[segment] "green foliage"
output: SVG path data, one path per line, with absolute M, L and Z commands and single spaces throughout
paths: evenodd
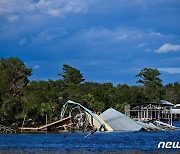
M 137 74 L 136 77 L 140 77 L 142 79 L 140 79 L 136 82 L 142 84 L 145 86 L 157 86 L 162 85 L 162 81 L 159 77 L 161 73 L 160 73 L 158 69 L 147 68 L 143 68 L 140 72 L 140 73 Z
M 24 90 L 29 81 L 28 78 L 31 74 L 32 70 L 31 68 L 26 68 L 25 64 L 19 59 L 17 58 L 1 58 L 0 61 L 0 107 L 0 113 L 1 121 L 8 124 L 13 122 L 19 118 L 19 114 L 22 110 L 22 100 L 21 100 L 23 93 Z
M 64 64 L 62 69 L 63 71 L 64 72 L 57 75 L 62 76 L 62 80 L 66 83 L 71 84 L 79 84 L 85 80 L 84 78 L 83 80 L 83 76 L 80 72 L 80 71 L 68 65 Z
M 111 107 L 116 109 L 124 113 L 124 107 L 126 104 L 141 103 L 146 102 L 157 101 L 164 99 L 173 103 L 180 103 L 180 84 L 177 82 L 173 84 L 170 84 L 163 86 L 160 77 L 160 73 L 157 69 L 145 68 L 140 71 L 136 76 L 140 78 L 137 82 L 142 86 L 129 86 L 125 84 L 119 84 L 115 86 L 111 83 L 106 83 L 84 82 L 83 76 L 80 71 L 68 65 L 63 65 L 63 73 L 59 74 L 62 78 L 58 80 L 38 81 L 33 81 L 29 82 L 28 78 L 31 74 L 31 69 L 26 67 L 20 59 L 16 58 L 1 58 L 0 63 L 0 123 L 5 123 L 3 124 L 9 125 L 15 122 L 20 126 L 22 125 L 23 117 L 26 117 L 26 126 L 35 125 L 40 125 L 45 124 L 46 120 L 46 114 L 48 118 L 48 122 L 54 121 L 60 119 L 60 113 L 62 105 L 68 100 L 72 100 L 79 103 L 92 110 L 93 112 L 100 113 L 107 109 Z
M 140 77 L 140 79 L 136 82 L 139 83 L 143 86 L 143 91 L 147 98 L 147 100 L 153 102 L 153 101 L 158 102 L 162 98 L 163 92 L 163 88 L 162 81 L 159 77 L 161 73 L 160 74 L 159 70 L 150 68 L 145 68 L 141 70 L 140 73 L 137 74 L 136 77 Z
M 31 68 L 26 68 L 25 64 L 19 59 L 17 58 L 1 58 L 0 61 L 0 79 L 1 93 L 3 93 L 5 94 L 6 92 L 14 96 L 19 95 L 22 91 L 29 81 L 28 78 L 31 74 L 32 70 Z
M 164 90 L 166 91 L 166 95 L 164 96 L 165 98 L 165 100 L 167 100 L 173 103 L 176 103 L 174 104 L 180 103 L 180 84 L 177 82 L 173 83 L 175 84 L 168 84 L 164 86 Z
M 50 122 L 51 121 L 59 118 L 60 116 L 60 111 L 63 104 L 61 92 L 65 87 L 64 83 L 63 82 L 59 80 L 56 81 L 50 80 L 46 81 L 33 81 L 29 84 L 24 92 L 24 101 L 23 116 L 27 116 L 27 118 L 31 118 L 33 123 L 37 123 L 39 124 L 44 122 L 45 120 L 45 115 L 48 114 L 48 118 Z

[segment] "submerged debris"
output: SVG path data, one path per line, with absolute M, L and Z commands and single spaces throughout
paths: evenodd
M 157 120 L 153 122 L 156 126 L 161 128 L 163 130 L 174 130 L 179 128 L 177 127 L 176 127 L 167 123 L 162 122 L 162 121 Z
M 13 128 L 7 127 L 5 126 L 0 124 L 0 134 L 7 134 L 11 133 L 9 134 L 16 133 L 16 130 L 12 129 Z
M 145 122 L 137 121 L 137 123 L 139 123 L 143 128 L 145 130 L 149 131 L 162 130 L 160 127 L 158 127 L 151 122 Z
M 161 131 L 171 130 L 175 130 L 179 128 L 177 127 L 176 127 L 167 123 L 161 122 L 163 121 L 156 120 L 154 121 L 153 121 L 149 122 L 151 121 L 147 122 L 137 121 L 145 130 L 150 131 L 163 130 Z

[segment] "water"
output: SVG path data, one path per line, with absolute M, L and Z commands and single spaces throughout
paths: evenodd
M 87 135 L 87 133 L 73 133 L 51 134 L 20 134 L 0 135 L 0 153 L 100 153 L 98 152 L 105 153 L 138 153 L 157 152 L 180 153 L 180 149 L 158 149 L 157 147 L 159 142 L 169 142 L 167 141 L 176 142 L 180 142 L 180 130 L 176 131 L 166 131 L 168 132 L 161 131 L 147 132 L 143 131 L 135 132 L 124 132 L 102 133 L 95 133 L 91 135 L 86 138 L 83 137 Z M 180 122 L 177 122 L 173 124 L 180 127 Z

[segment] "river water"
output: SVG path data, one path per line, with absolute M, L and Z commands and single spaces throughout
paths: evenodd
M 124 132 L 102 133 L 95 133 L 91 135 L 86 138 L 84 138 L 88 133 L 72 133 L 50 134 L 18 134 L 0 135 L 0 154 L 8 153 L 18 153 L 16 154 L 23 153 L 74 153 L 72 154 L 81 153 L 176 153 L 180 153 L 180 149 L 158 149 L 158 142 L 180 142 L 180 130 L 175 131 L 153 131 L 149 132 L 145 131 L 133 132 Z M 174 125 L 180 127 L 180 122 L 174 122 Z

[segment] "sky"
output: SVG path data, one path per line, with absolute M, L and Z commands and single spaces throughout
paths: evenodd
M 114 84 L 121 84 L 136 85 L 137 78 L 134 76 L 144 68 L 157 68 L 161 73 L 161 77 L 163 84 L 180 82 L 180 0 L 90 0 L 0 0 L 0 57 L 19 57 L 27 66 L 33 68 L 33 74 L 29 80 L 46 80 L 51 79 L 55 80 L 59 78 L 57 74 L 62 72 L 62 68 L 63 64 L 67 64 L 81 71 L 86 81 L 103 83 L 110 82 Z

